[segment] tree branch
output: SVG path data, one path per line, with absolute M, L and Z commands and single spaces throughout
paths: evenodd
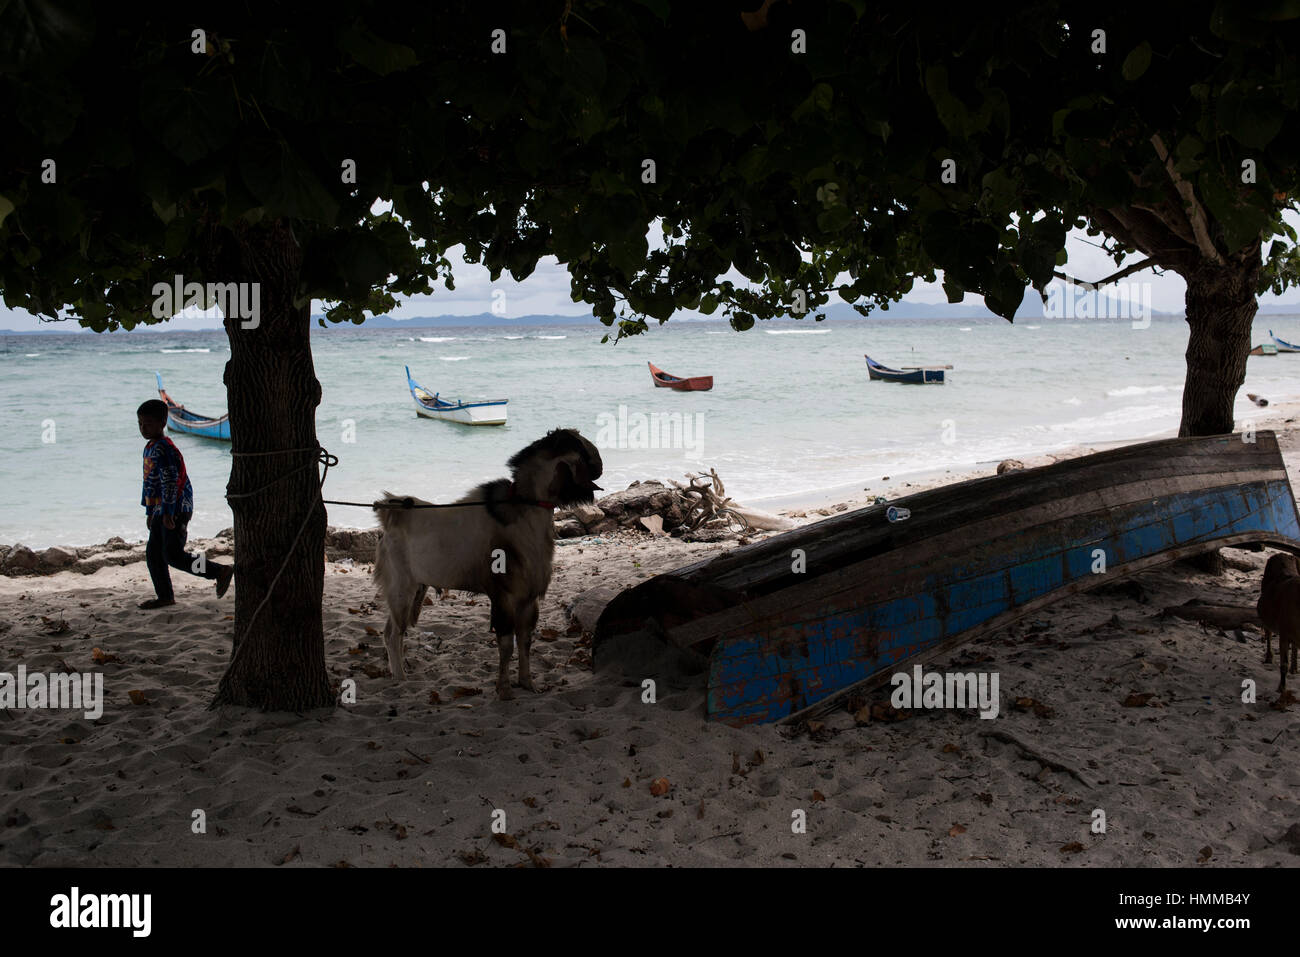
M 1215 246 L 1210 238 L 1204 209 L 1196 197 L 1191 184 L 1184 180 L 1176 170 L 1173 161 L 1160 136 L 1158 133 L 1152 135 L 1151 141 L 1156 151 L 1186 206 L 1185 211 L 1196 241 L 1197 247 L 1203 256 L 1221 266 L 1225 265 L 1224 259 Z
M 1129 275 L 1157 264 L 1150 257 L 1130 265 L 1101 280 L 1094 282 L 1083 281 L 1065 274 L 1059 271 L 1054 271 L 1053 275 L 1063 280 L 1094 290 L 1123 278 Z

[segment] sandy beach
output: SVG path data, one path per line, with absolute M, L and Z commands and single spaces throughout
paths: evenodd
M 937 666 L 1000 672 L 1002 714 L 991 722 L 970 711 L 916 712 L 902 720 L 870 720 L 841 709 L 816 725 L 731 728 L 704 720 L 702 692 L 662 692 L 656 704 L 642 704 L 640 689 L 593 673 L 585 634 L 602 599 L 657 573 L 736 547 L 620 533 L 561 542 L 532 655 L 540 692 L 499 703 L 492 694 L 496 665 L 486 597 L 456 592 L 428 607 L 406 643 L 411 677 L 398 687 L 389 678 L 369 565 L 347 558 L 325 566 L 326 663 L 333 680 L 355 679 L 357 703 L 306 716 L 207 709 L 229 654 L 233 605 L 196 579 L 176 575 L 177 606 L 144 613 L 135 604 L 150 593 L 146 570 L 126 543 L 112 551 L 122 562 L 69 560 L 94 571 L 0 577 L 0 639 L 4 671 L 102 671 L 105 710 L 95 721 L 71 711 L 1 710 L 0 863 L 44 866 L 640 866 L 759 865 L 1292 866 L 1300 849 L 1296 763 L 1286 760 L 1297 711 L 1275 709 L 1276 669 L 1265 665 L 1258 631 L 1235 634 L 1160 614 L 1192 598 L 1253 606 L 1267 552 L 1225 549 L 1231 567 L 1216 577 L 1177 563 L 1146 572 L 1126 584 L 1069 598 L 960 649 Z M 829 502 L 824 494 L 782 508 L 798 523 L 987 471 L 864 478 L 861 491 Z M 1277 428 L 1294 485 L 1300 460 L 1294 408 L 1271 408 L 1256 428 Z M 1257 704 L 1240 702 L 1246 678 L 1260 687 Z M 1105 834 L 1090 828 L 1097 808 L 1105 813 Z M 806 833 L 791 832 L 796 811 L 806 815 Z M 491 831 L 504 812 L 504 834 Z

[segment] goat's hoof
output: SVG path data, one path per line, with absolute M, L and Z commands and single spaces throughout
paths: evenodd
M 531 677 L 521 677 L 519 681 L 519 687 L 533 693 L 537 693 L 537 689 L 532 681 Z
M 497 696 L 498 700 L 505 701 L 513 700 L 514 696 L 508 684 L 506 685 L 497 685 Z

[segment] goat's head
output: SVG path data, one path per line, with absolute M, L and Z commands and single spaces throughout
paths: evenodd
M 516 489 L 523 494 L 564 505 L 593 502 L 595 491 L 601 490 L 594 480 L 602 475 L 603 465 L 599 452 L 593 444 L 572 429 L 557 429 L 515 454 L 507 463 L 511 469 Z
M 1266 564 L 1263 579 L 1264 584 L 1287 578 L 1300 576 L 1300 565 L 1294 555 L 1287 553 L 1279 553 L 1270 557 Z

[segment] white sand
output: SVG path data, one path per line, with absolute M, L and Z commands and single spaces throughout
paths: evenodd
M 1078 595 L 964 649 L 939 666 L 1000 672 L 1003 714 L 990 722 L 970 712 L 919 712 L 905 721 L 859 725 L 839 711 L 813 736 L 774 725 L 738 730 L 705 722 L 699 692 L 662 694 L 655 705 L 642 704 L 639 690 L 593 675 L 579 634 L 567 634 L 566 604 L 596 584 L 618 588 L 729 547 L 647 539 L 557 547 L 556 572 L 532 654 L 540 691 L 501 704 L 492 697 L 496 663 L 485 598 L 458 592 L 426 611 L 406 644 L 412 679 L 392 685 L 378 631 L 384 626 L 367 568 L 328 564 L 325 581 L 326 660 L 332 676 L 357 680 L 358 704 L 307 716 L 206 710 L 228 656 L 233 603 L 215 599 L 207 583 L 176 574 L 177 607 L 147 614 L 134 606 L 151 592 L 143 563 L 37 578 L 0 578 L 0 671 L 101 670 L 105 676 L 105 714 L 93 722 L 72 711 L 0 711 L 0 863 L 44 865 L 532 865 L 870 864 L 1191 865 L 1208 855 L 1208 865 L 1294 865 L 1285 831 L 1300 820 L 1295 798 L 1300 772 L 1287 756 L 1296 713 L 1271 709 L 1277 670 L 1264 666 L 1256 634 L 1246 644 L 1196 624 L 1158 617 L 1161 608 L 1194 598 L 1253 606 L 1260 573 L 1231 570 L 1218 579 L 1174 565 L 1138 576 L 1148 603 L 1116 595 Z M 1051 762 L 1070 767 L 1089 783 L 1048 767 L 987 733 L 1007 733 Z M 1016 698 L 1031 698 L 1052 710 L 1044 716 L 1011 707 Z M 1244 678 L 1260 685 L 1259 704 L 1239 702 Z M 493 839 L 493 809 L 503 810 L 509 839 Z M 62 616 L 71 630 L 46 635 L 41 618 Z M 1107 833 L 1089 832 L 1094 808 L 1106 811 Z M 96 668 L 90 655 L 96 646 L 120 659 Z M 807 813 L 807 834 L 790 831 L 796 809 Z M 207 834 L 191 833 L 194 810 L 206 813 Z M 1259 570 L 1267 554 L 1230 551 Z M 652 796 L 651 783 L 664 776 L 672 785 L 665 796 Z M 1121 704 L 1133 693 L 1154 695 L 1143 708 Z M 1297 435 L 1283 442 L 1294 474 Z M 131 690 L 144 692 L 148 704 L 132 704 Z

